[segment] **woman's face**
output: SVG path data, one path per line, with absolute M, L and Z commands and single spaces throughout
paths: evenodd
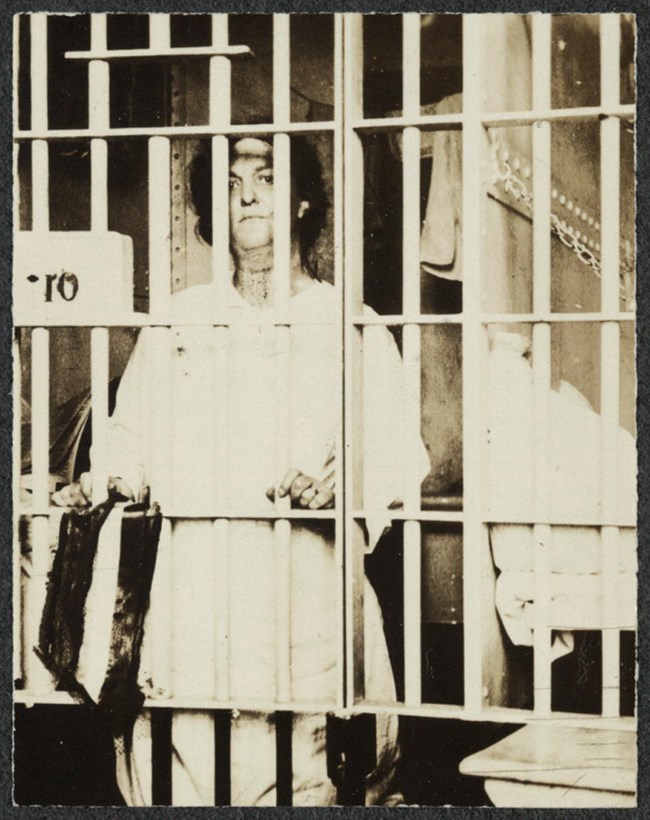
M 273 150 L 271 144 L 263 140 L 247 137 L 238 141 L 234 146 L 229 175 L 230 203 L 230 234 L 231 248 L 236 254 L 272 245 L 273 241 L 274 188 L 273 181 Z M 292 177 L 291 192 L 291 237 L 295 235 L 298 221 L 309 207 L 309 203 L 298 201 Z
M 234 147 L 229 179 L 230 199 L 230 221 L 231 249 L 236 252 L 244 252 L 271 245 L 273 241 L 273 154 L 271 145 L 265 141 L 253 138 L 245 138 L 238 141 Z

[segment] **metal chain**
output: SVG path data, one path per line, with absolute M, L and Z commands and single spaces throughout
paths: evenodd
M 598 278 L 602 278 L 601 263 L 599 258 L 581 238 L 579 232 L 562 219 L 556 213 L 551 213 L 551 232 L 558 237 L 563 244 L 572 250 L 581 262 L 589 267 Z M 498 179 L 502 184 L 504 191 L 526 207 L 532 217 L 533 207 L 533 197 L 525 182 L 516 174 L 508 160 L 503 157 L 499 158 L 497 149 L 493 145 L 493 155 L 498 174 Z M 621 296 L 626 303 L 633 302 L 632 285 L 635 268 L 629 241 L 621 244 L 622 255 L 621 266 L 624 281 L 621 285 Z

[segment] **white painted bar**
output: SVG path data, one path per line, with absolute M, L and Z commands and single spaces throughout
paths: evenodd
M 96 505 L 106 499 L 107 495 L 108 466 L 108 453 L 107 449 L 109 417 L 108 396 L 109 368 L 109 332 L 107 328 L 97 327 L 91 330 L 91 379 L 93 456 L 91 469 L 92 481 L 92 504 Z
M 227 136 L 220 135 L 212 137 L 212 276 L 215 287 L 214 313 L 216 325 L 213 330 L 215 355 L 212 404 L 215 435 L 214 474 L 216 510 L 226 510 L 229 504 L 228 490 L 229 460 L 228 363 L 229 335 L 228 318 L 231 283 L 229 243 L 229 148 Z M 214 612 L 215 619 L 216 695 L 218 700 L 227 700 L 230 696 L 230 523 L 227 518 L 219 518 L 213 522 L 215 591 Z M 215 56 L 210 59 L 209 123 L 215 127 L 228 126 L 231 119 L 231 64 L 227 57 Z M 212 46 L 217 49 L 227 48 L 229 39 L 228 16 L 224 14 L 212 14 Z
M 550 447 L 551 336 L 551 326 L 547 324 L 536 324 L 533 329 L 533 407 L 534 451 L 534 502 L 537 521 L 548 521 L 551 474 L 549 459 Z M 551 710 L 551 631 L 549 627 L 550 591 L 550 558 L 552 546 L 552 529 L 547 523 L 540 523 L 533 526 L 534 544 L 534 703 L 535 714 L 539 716 L 548 715 Z
M 334 128 L 334 122 L 329 120 L 309 122 L 293 122 L 289 126 L 282 124 L 233 124 L 226 128 L 216 129 L 209 125 L 192 124 L 177 126 L 152 126 L 116 127 L 109 129 L 81 129 L 73 131 L 69 129 L 49 129 L 45 128 L 26 130 L 14 129 L 14 139 L 21 141 L 28 141 L 38 139 L 55 140 L 60 141 L 99 138 L 164 136 L 190 139 L 212 136 L 216 133 L 230 135 L 259 135 L 267 137 L 271 134 L 289 132 L 293 133 L 318 134 L 331 133 Z
M 619 529 L 615 527 L 603 527 L 601 531 L 601 573 L 603 616 L 604 626 L 602 633 L 602 715 L 606 717 L 617 717 L 620 713 L 620 631 L 617 627 L 621 623 L 618 615 L 620 590 L 619 579 Z
M 46 509 L 49 504 L 49 417 L 50 367 L 49 332 L 42 328 L 33 328 L 32 333 L 31 348 L 31 441 L 32 463 L 32 504 L 40 509 Z M 24 620 L 25 627 L 24 668 L 27 688 L 41 694 L 52 691 L 51 677 L 33 651 L 33 647 L 38 644 L 38 634 L 40 618 L 45 600 L 47 574 L 49 567 L 49 518 L 44 515 L 32 516 L 31 547 L 31 576 L 29 581 Z
M 22 626 L 21 550 L 19 530 L 20 525 L 22 441 L 21 431 L 22 417 L 22 389 L 20 344 L 15 330 L 12 345 L 13 360 L 12 407 L 12 473 L 13 495 L 13 517 L 12 584 L 13 651 L 12 656 L 14 681 L 23 677 Z
M 462 351 L 464 523 L 463 536 L 463 578 L 464 680 L 464 702 L 467 715 L 477 716 L 481 714 L 483 693 L 482 674 L 483 641 L 480 609 L 476 605 L 483 593 L 482 567 L 484 560 L 481 551 L 486 541 L 482 519 L 481 494 L 481 476 L 485 445 L 485 426 L 481 411 L 485 393 L 482 375 L 483 350 L 485 343 L 484 331 L 480 323 L 482 281 L 481 277 L 483 212 L 482 159 L 484 134 L 481 122 L 481 15 L 465 15 L 463 19 L 463 107 L 464 121 L 462 155 L 463 191 L 463 325 Z
M 214 606 L 216 650 L 216 679 L 215 684 L 217 701 L 229 700 L 231 687 L 230 679 L 230 521 L 225 518 L 217 518 L 213 523 L 214 555 L 215 553 L 214 568 L 215 577 L 214 590 L 215 597 Z
M 14 14 L 12 24 L 12 40 L 13 44 L 12 67 L 12 124 L 14 129 L 17 129 L 19 125 L 19 101 L 18 85 L 19 71 L 22 57 L 20 47 L 20 28 L 21 14 Z M 13 176 L 16 181 L 18 176 Z M 15 195 L 14 199 L 18 199 Z
M 216 316 L 220 325 L 228 320 L 227 310 L 231 283 L 229 243 L 229 201 L 228 190 L 229 150 L 227 137 L 222 134 L 212 137 L 212 273 L 217 292 Z M 231 61 L 225 57 L 213 57 L 210 61 L 210 86 L 209 123 L 215 128 L 228 128 L 231 118 Z M 228 45 L 228 14 L 212 14 L 212 36 L 213 46 L 222 47 Z
M 514 708 L 489 706 L 485 708 L 477 718 L 482 722 L 491 722 L 533 724 L 543 720 L 545 724 L 587 728 L 610 729 L 634 733 L 637 729 L 637 721 L 632 717 L 609 718 L 581 713 L 554 712 L 552 717 L 538 718 L 529 710 Z M 347 709 L 349 714 L 374 714 L 464 720 L 470 719 L 462 706 L 450 704 L 425 704 L 415 707 L 408 707 L 403 704 L 364 702 Z M 243 711 L 274 712 L 278 706 L 275 702 L 261 700 L 240 700 L 221 703 L 208 698 L 186 697 L 175 697 L 163 700 L 146 698 L 144 708 L 188 709 L 206 711 L 219 708 Z M 43 703 L 62 705 L 73 705 L 77 702 L 66 692 L 53 692 L 46 696 L 20 690 L 14 693 L 14 701 L 30 706 Z M 331 710 L 331 704 L 323 703 L 292 701 L 291 710 L 296 713 L 325 713 Z
M 420 131 L 416 128 L 406 128 L 403 134 L 402 152 L 403 194 L 403 246 L 402 250 L 403 282 L 403 310 L 405 314 L 418 316 L 420 312 L 420 260 L 419 256 L 421 223 L 420 212 Z
M 284 323 L 277 326 L 275 332 L 278 402 L 276 408 L 276 469 L 278 484 L 276 488 L 276 511 L 281 513 L 290 511 L 290 497 L 280 498 L 278 491 L 280 482 L 290 467 L 290 407 L 291 365 L 290 361 L 291 333 L 289 313 L 291 286 L 290 212 L 291 202 L 290 137 L 285 133 L 276 133 L 273 139 L 274 197 L 273 308 L 277 321 Z M 277 519 L 274 524 L 274 543 L 276 559 L 276 696 L 279 703 L 289 702 L 291 698 L 291 523 L 285 519 Z M 273 14 L 273 118 L 275 126 L 290 125 L 290 17 L 285 14 Z
M 350 514 L 352 508 L 361 506 L 362 483 L 363 417 L 363 392 L 357 388 L 362 378 L 362 334 L 348 318 L 361 313 L 363 297 L 364 238 L 363 222 L 364 170 L 363 149 L 360 137 L 349 124 L 363 116 L 363 17 L 359 14 L 346 14 L 343 20 L 344 100 L 345 144 L 344 229 L 344 274 L 343 285 L 344 307 L 344 492 L 345 514 L 344 548 L 345 562 L 346 691 L 345 704 L 347 708 L 363 697 L 365 688 L 363 616 L 363 561 L 358 524 Z
M 32 467 L 32 503 L 35 508 L 47 509 L 49 505 L 49 392 L 50 388 L 49 365 L 49 331 L 42 328 L 33 328 L 32 333 L 31 364 L 32 368 L 31 391 L 31 439 Z
M 31 128 L 36 131 L 48 129 L 47 60 L 48 35 L 47 26 L 48 15 L 43 13 L 30 14 L 30 36 L 31 40 L 30 49 L 31 99 Z
M 157 697 L 167 699 L 173 696 L 172 680 L 173 612 L 174 597 L 173 592 L 172 551 L 172 523 L 168 518 L 163 518 L 158 546 L 155 570 L 150 599 L 150 608 L 146 627 L 148 631 L 152 680 L 156 689 Z M 155 700 L 153 705 L 158 705 L 159 701 Z
M 170 18 L 169 14 L 157 13 L 151 13 L 149 16 L 149 51 L 154 52 L 170 49 Z
M 167 137 L 153 136 L 148 143 L 149 274 L 149 320 L 168 322 L 171 299 L 171 160 L 170 142 Z M 171 342 L 169 326 L 149 328 L 149 369 L 150 407 L 157 409 L 151 418 L 148 447 L 149 455 L 151 500 L 159 503 L 163 513 L 171 508 L 172 501 L 169 456 L 171 440 Z M 173 576 L 173 533 L 170 520 L 164 519 L 161 531 L 156 571 L 155 595 L 152 589 L 152 650 L 155 681 L 166 696 L 170 696 L 172 691 Z M 169 16 L 156 14 L 150 16 L 150 48 L 169 46 Z
M 614 312 L 620 308 L 620 121 L 615 116 L 601 120 L 601 239 L 601 310 Z M 619 422 L 620 382 L 620 328 L 617 322 L 603 322 L 601 326 L 601 466 L 602 486 L 601 505 L 604 518 L 616 520 L 619 476 L 617 439 Z M 620 709 L 620 631 L 614 628 L 618 598 L 619 560 L 619 530 L 615 527 L 603 527 L 601 533 L 601 573 L 603 616 L 605 624 L 602 634 L 602 714 L 607 717 L 618 716 Z M 600 20 L 601 106 L 617 106 L 620 102 L 620 55 L 621 39 L 620 16 L 616 14 L 601 14 Z
M 421 503 L 420 494 L 421 490 L 418 478 L 407 473 L 404 477 L 404 512 L 414 520 L 405 520 L 404 531 L 404 646 L 405 702 L 412 706 L 421 702 L 421 529 L 418 520 Z M 416 450 L 420 444 L 421 380 L 421 366 L 420 327 L 405 324 L 403 334 L 404 386 L 405 390 L 404 425 L 405 434 L 404 449 L 404 462 L 407 469 L 418 462 Z M 419 280 L 419 259 L 416 273 Z
M 404 526 L 404 661 L 405 703 L 409 706 L 421 705 L 422 696 L 421 679 L 422 674 L 421 615 L 421 530 L 420 523 L 413 520 L 406 520 Z
M 109 332 L 107 328 L 93 327 L 91 331 L 91 378 L 93 455 L 91 471 L 92 477 L 92 504 L 101 503 L 107 496 L 107 481 L 108 477 L 107 460 L 109 357 Z M 91 230 L 101 232 L 108 231 L 108 153 L 106 140 L 94 139 L 91 143 Z M 99 61 L 90 61 L 89 66 L 89 126 L 99 128 L 108 128 L 110 117 L 109 81 L 109 68 L 107 63 Z M 106 48 L 107 22 L 105 14 L 91 14 L 91 49 Z
M 243 45 L 235 45 L 222 48 L 213 46 L 173 47 L 152 44 L 149 49 L 91 49 L 91 51 L 69 51 L 65 53 L 66 59 L 83 60 L 95 60 L 124 61 L 129 63 L 160 61 L 178 62 L 193 58 L 210 58 L 217 56 L 237 57 L 251 54 L 250 47 Z M 166 37 L 168 31 L 163 20 L 155 24 L 157 34 L 159 24 L 161 36 Z M 161 13 L 158 17 L 165 17 Z
M 551 241 L 550 228 L 551 206 L 551 128 L 550 122 L 538 121 L 532 126 L 533 170 L 532 188 L 533 192 L 533 313 L 541 312 L 548 313 L 551 309 Z M 550 108 L 551 103 L 551 22 L 552 18 L 550 14 L 537 13 L 532 15 L 533 55 L 533 108 L 538 109 Z
M 156 322 L 167 322 L 169 314 L 171 291 L 171 188 L 170 141 L 165 137 L 153 137 L 149 140 L 148 161 L 149 255 L 149 311 L 150 319 Z
M 49 227 L 49 146 L 47 142 L 40 140 L 32 142 L 32 231 L 37 232 L 47 232 Z
M 345 417 L 344 394 L 344 376 L 345 346 L 344 289 L 343 285 L 344 267 L 343 245 L 344 239 L 344 157 L 343 124 L 344 88 L 343 63 L 343 16 L 338 13 L 333 15 L 334 35 L 334 119 L 337 126 L 334 131 L 333 140 L 334 161 L 333 166 L 333 222 L 334 244 L 334 285 L 339 307 L 336 330 L 339 341 L 337 352 L 341 366 L 341 376 L 337 383 L 338 405 L 341 410 L 341 421 Z M 334 543 L 336 574 L 336 596 L 337 640 L 336 667 L 337 673 L 336 708 L 342 710 L 345 705 L 346 689 L 345 666 L 345 566 L 344 553 L 345 507 L 344 493 L 336 490 L 343 489 L 343 469 L 345 454 L 342 422 L 336 433 L 334 466 L 335 472 L 335 538 Z
M 533 312 L 549 313 L 551 309 L 551 124 L 546 121 L 538 121 L 532 126 L 533 170 Z M 549 400 L 551 385 L 551 324 L 540 323 L 533 326 L 533 374 L 534 484 L 536 521 L 545 522 L 549 517 L 550 473 L 549 461 L 550 439 L 549 417 L 550 407 Z M 545 523 L 538 523 L 533 527 L 534 547 L 534 706 L 536 715 L 548 715 L 551 709 L 551 635 L 549 627 L 551 527 Z M 551 107 L 551 14 L 532 14 L 532 79 L 533 109 L 543 110 Z
M 100 139 L 92 139 L 91 144 L 91 229 L 97 231 L 106 231 L 108 227 L 108 160 L 107 143 Z M 93 129 L 108 129 L 110 125 L 110 113 L 109 68 L 108 63 L 94 59 L 89 64 L 89 127 Z M 91 49 L 106 48 L 107 30 L 107 14 L 91 14 Z

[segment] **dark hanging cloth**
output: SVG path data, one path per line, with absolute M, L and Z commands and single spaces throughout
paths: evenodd
M 137 683 L 144 620 L 148 607 L 162 518 L 158 506 L 132 505 L 125 508 L 122 515 L 118 571 L 111 630 L 109 661 L 97 705 L 111 716 L 117 734 L 124 733 L 145 699 Z M 94 638 L 84 634 L 85 606 L 93 575 L 93 568 L 101 529 L 119 497 L 112 493 L 108 500 L 91 509 L 73 509 L 62 516 L 58 546 L 49 577 L 36 652 L 54 677 L 59 687 L 67 690 L 84 702 L 93 702 L 76 675 L 82 644 Z

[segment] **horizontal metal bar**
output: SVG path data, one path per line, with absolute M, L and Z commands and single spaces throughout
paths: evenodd
M 627 120 L 634 120 L 636 113 L 636 105 L 605 106 L 594 106 L 559 109 L 541 109 L 526 111 L 516 111 L 491 114 L 481 120 L 484 127 L 495 127 L 525 125 L 529 125 L 539 121 L 555 122 L 568 121 L 596 121 L 612 117 Z
M 536 109 L 494 113 L 481 118 L 481 122 L 484 127 L 500 127 L 532 124 L 538 121 L 558 122 L 562 121 L 591 120 L 597 121 L 605 118 L 614 117 L 632 121 L 636 115 L 636 106 L 631 104 L 604 107 L 600 106 L 591 106 L 557 109 Z M 361 134 L 368 134 L 400 131 L 409 127 L 417 127 L 424 131 L 441 130 L 457 130 L 463 127 L 464 113 L 442 114 L 407 117 L 392 117 L 359 119 L 352 122 L 352 129 Z
M 221 135 L 270 135 L 278 133 L 299 134 L 307 133 L 318 134 L 332 133 L 334 129 L 334 121 L 296 122 L 278 124 L 267 123 L 230 125 L 219 127 L 211 125 L 159 126 L 113 128 L 101 129 L 94 128 L 82 129 L 62 129 L 14 130 L 14 140 L 25 141 L 41 139 L 53 141 L 72 140 L 76 141 L 89 140 L 94 138 L 113 139 L 123 139 L 129 137 L 141 137 L 162 136 L 188 139 Z
M 108 319 L 100 326 L 107 327 L 139 328 L 144 327 L 225 327 L 249 325 L 256 326 L 330 326 L 331 322 L 318 322 L 297 319 L 281 320 L 272 317 L 238 316 L 230 321 L 205 322 L 201 320 L 176 322 L 170 323 L 169 319 L 161 319 L 146 313 L 136 313 Z M 482 314 L 480 321 L 482 325 L 506 324 L 635 322 L 635 312 L 628 311 L 616 313 L 551 313 L 542 315 L 531 313 Z M 462 325 L 465 320 L 464 314 L 447 314 L 414 316 L 398 314 L 373 316 L 353 316 L 350 321 L 352 325 L 359 327 L 370 326 L 401 326 L 405 324 L 428 325 Z M 76 327 L 98 327 L 97 323 L 80 316 L 69 322 Z M 43 327 L 67 327 L 58 319 L 37 325 Z M 15 317 L 14 327 L 30 328 L 36 327 Z
M 65 57 L 72 60 L 93 61 L 91 60 L 139 62 L 147 61 L 166 62 L 198 58 L 208 58 L 216 56 L 238 57 L 245 56 L 254 56 L 252 50 L 247 45 L 235 45 L 216 48 L 214 46 L 142 49 L 104 49 L 85 51 L 65 51 Z
M 265 520 L 269 521 L 282 520 L 296 521 L 313 520 L 336 520 L 336 510 L 296 510 L 284 513 L 277 513 L 273 511 L 236 511 L 227 516 L 210 511 L 203 512 L 185 511 L 167 513 L 163 512 L 164 519 L 220 520 Z M 534 520 L 529 516 L 512 516 L 507 520 L 487 518 L 480 523 L 491 525 L 518 525 L 533 526 L 537 524 L 547 524 L 551 526 L 592 528 L 617 527 L 634 529 L 637 521 L 620 519 L 613 520 L 575 519 Z M 387 516 L 394 521 L 405 521 L 464 523 L 464 512 L 456 510 L 421 510 L 415 514 L 398 510 L 387 510 Z M 21 516 L 35 518 L 41 517 L 48 518 L 53 510 L 62 509 L 54 506 L 45 509 L 22 506 L 17 513 Z M 352 519 L 360 521 L 367 517 L 363 509 L 351 512 Z
M 416 314 L 407 313 L 403 314 L 367 315 L 360 316 L 356 315 L 351 318 L 351 323 L 356 326 L 399 326 L 407 324 L 418 325 L 462 324 L 463 319 L 461 314 Z
M 555 323 L 618 322 L 633 322 L 636 318 L 635 313 L 631 312 L 605 313 L 592 312 L 588 313 L 566 313 L 554 312 L 542 314 L 482 314 L 481 323 L 485 325 L 496 324 L 546 323 L 551 324 Z
M 417 127 L 423 130 L 457 130 L 462 127 L 463 119 L 463 114 L 441 114 L 410 117 L 395 117 L 360 119 L 353 121 L 351 128 L 361 134 L 383 133 L 402 130 L 408 127 Z
M 462 511 L 448 510 L 424 510 L 412 512 L 407 512 L 399 510 L 387 510 L 387 517 L 394 521 L 446 522 L 455 523 L 463 523 L 464 516 Z M 352 511 L 352 517 L 357 520 L 364 520 L 367 516 L 365 512 L 361 510 Z
M 301 713 L 371 714 L 391 715 L 429 718 L 467 720 L 486 722 L 521 724 L 533 723 L 543 720 L 545 725 L 554 724 L 570 727 L 613 729 L 632 732 L 637 730 L 636 718 L 631 717 L 605 718 L 600 715 L 590 715 L 578 713 L 556 712 L 545 718 L 536 718 L 532 711 L 505 707 L 484 707 L 480 712 L 470 713 L 461 705 L 439 704 L 423 704 L 411 708 L 401 703 L 382 704 L 367 702 L 359 702 L 345 710 L 338 710 L 330 703 L 304 702 L 292 701 L 290 707 L 292 712 Z M 285 711 L 288 705 L 268 701 L 248 700 L 242 701 L 171 697 L 166 699 L 145 699 L 144 708 L 189 709 L 199 711 L 228 710 L 268 712 Z M 78 706 L 79 702 L 68 693 L 62 691 L 41 695 L 25 690 L 15 690 L 14 703 L 30 706 L 37 705 Z

